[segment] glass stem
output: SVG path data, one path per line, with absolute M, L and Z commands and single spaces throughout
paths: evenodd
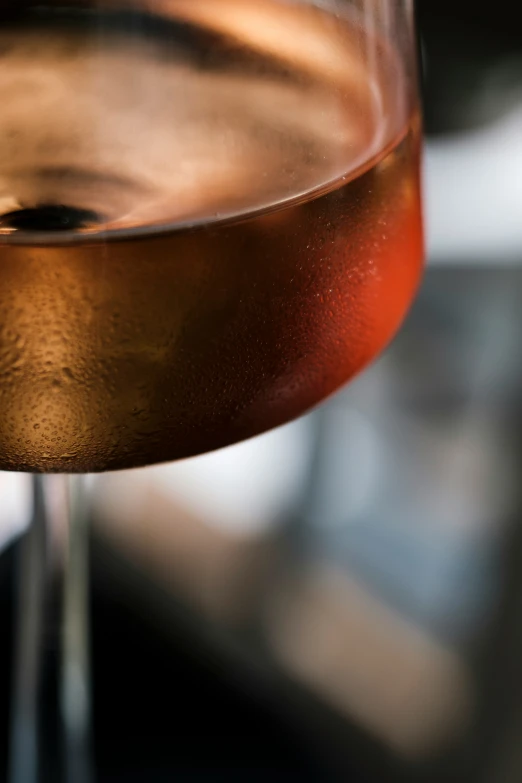
M 90 680 L 89 597 L 89 560 L 88 507 L 83 476 L 69 476 L 69 515 L 67 556 L 65 562 L 63 585 L 63 630 L 61 696 L 61 711 L 64 735 L 65 767 L 65 783 L 91 783 L 90 727 L 91 721 Z
M 73 783 L 90 783 L 91 779 L 88 579 L 88 512 L 85 501 L 82 476 L 35 476 L 33 480 L 33 511 L 31 524 L 21 543 L 17 604 L 11 732 L 11 749 L 9 783 L 43 783 L 50 779 Z M 56 685 L 58 690 L 51 694 L 48 685 Z

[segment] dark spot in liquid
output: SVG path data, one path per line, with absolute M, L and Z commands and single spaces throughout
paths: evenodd
M 54 205 L 50 204 L 37 207 L 16 210 L 0 216 L 0 228 L 10 228 L 16 231 L 29 232 L 48 232 L 71 231 L 89 227 L 103 222 L 103 217 L 94 211 L 70 207 L 63 205 Z

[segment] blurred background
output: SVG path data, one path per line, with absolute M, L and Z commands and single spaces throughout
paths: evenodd
M 522 328 L 522 49 L 515 4 L 444 0 L 417 0 L 417 19 L 421 48 L 426 135 L 425 188 L 429 264 L 420 295 L 398 338 L 378 362 L 325 406 L 296 423 L 242 445 L 183 463 L 97 478 L 92 526 L 92 585 L 95 754 L 99 781 L 181 781 L 185 783 L 315 781 L 511 783 L 522 776 L 522 495 L 519 478 L 522 461 L 522 371 L 517 357 Z M 0 762 L 5 769 L 14 564 L 17 540 L 31 511 L 22 504 L 25 477 L 0 474 L 0 607 L 3 636 L 0 657 Z

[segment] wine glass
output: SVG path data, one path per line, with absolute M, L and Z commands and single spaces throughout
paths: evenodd
M 419 183 L 420 126 L 411 0 L 7 0 L 0 9 L 0 469 L 33 473 L 34 514 L 22 551 L 12 717 L 10 783 L 32 783 L 41 777 L 57 739 L 45 731 L 39 700 L 44 627 L 62 627 L 59 671 L 64 780 L 78 783 L 90 780 L 86 517 L 84 488 L 79 474 L 128 468 L 192 456 L 248 438 L 292 419 L 324 399 L 371 361 L 395 333 L 419 283 L 423 252 Z

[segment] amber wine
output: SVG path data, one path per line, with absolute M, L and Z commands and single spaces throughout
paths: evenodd
M 398 55 L 372 30 L 373 47 L 361 33 L 364 17 L 339 13 L 339 4 L 270 0 L 150 0 L 147 15 L 112 2 L 96 12 L 79 2 L 7 4 L 0 13 L 0 468 L 33 471 L 94 471 L 136 466 L 200 453 L 251 436 L 299 415 L 339 387 L 377 354 L 398 327 L 418 281 L 422 255 L 418 176 L 418 123 Z

